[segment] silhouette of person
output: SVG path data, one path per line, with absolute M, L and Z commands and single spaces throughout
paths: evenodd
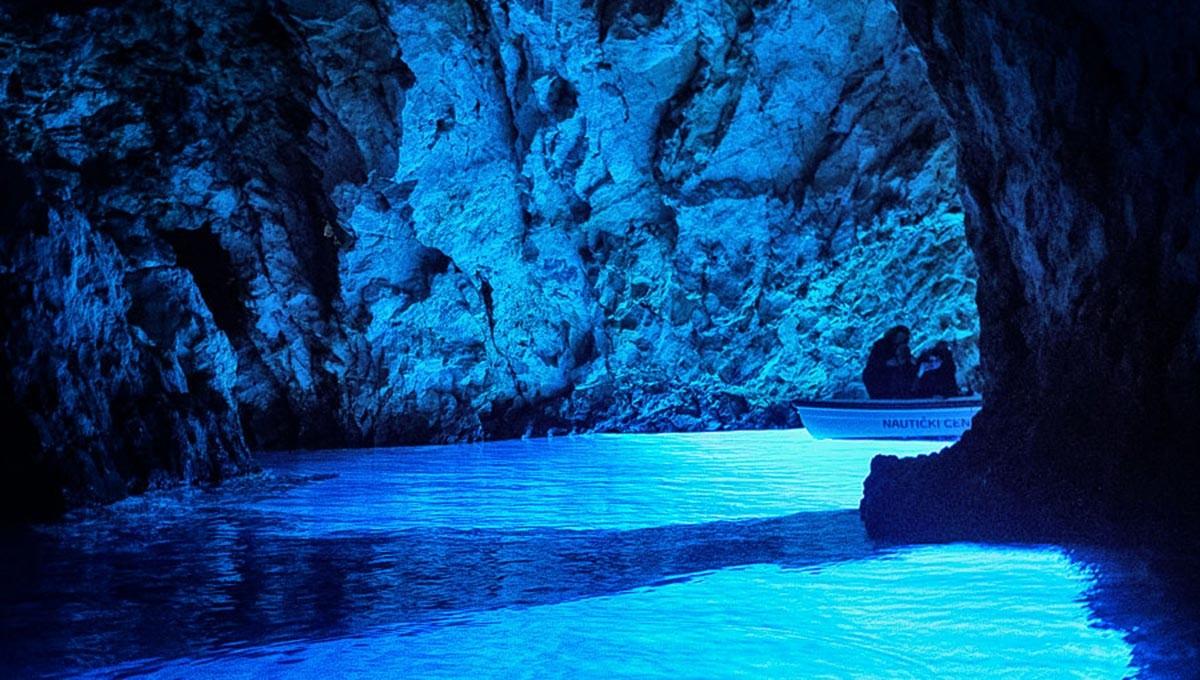
M 862 378 L 871 399 L 894 399 L 911 398 L 917 370 L 909 346 L 911 334 L 907 326 L 899 325 L 890 329 L 878 340 L 872 346 Z
M 928 397 L 956 397 L 961 393 L 956 379 L 957 367 L 948 343 L 940 340 L 930 349 L 922 352 L 918 360 L 917 378 L 914 388 L 914 396 L 923 398 Z

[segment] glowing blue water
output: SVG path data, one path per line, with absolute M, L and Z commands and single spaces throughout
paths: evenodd
M 1126 640 L 1142 624 L 1160 633 L 1177 623 L 1140 620 L 1123 630 L 1096 619 L 1097 565 L 1052 546 L 1010 547 L 964 545 L 880 548 L 866 540 L 855 510 L 870 457 L 882 450 L 907 456 L 929 451 L 930 444 L 816 442 L 802 432 L 596 436 L 480 445 L 265 456 L 266 477 L 207 492 L 179 492 L 134 500 L 69 524 L 4 539 L 0 675 L 72 672 L 227 677 L 374 675 L 389 677 L 915 677 L 1038 676 L 1123 677 L 1140 657 Z M 1109 589 L 1132 596 L 1126 580 Z

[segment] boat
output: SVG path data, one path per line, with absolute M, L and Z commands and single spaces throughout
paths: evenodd
M 956 440 L 970 427 L 972 419 L 982 407 L 982 400 L 979 396 L 946 398 L 885 400 L 802 400 L 794 404 L 806 429 L 817 439 L 911 439 Z

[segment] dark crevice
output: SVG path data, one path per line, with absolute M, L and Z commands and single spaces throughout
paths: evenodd
M 476 276 L 480 279 L 479 293 L 485 308 L 485 313 L 489 331 L 489 337 L 492 346 L 498 355 L 504 359 L 508 374 L 513 384 L 513 388 L 516 394 L 512 403 L 517 404 L 527 404 L 526 393 L 527 386 L 521 381 L 520 377 L 513 364 L 512 358 L 497 343 L 495 330 L 496 322 L 495 318 L 494 291 L 492 285 L 477 272 Z
M 439 249 L 426 247 L 420 250 L 417 256 L 417 265 L 411 285 L 406 287 L 406 291 L 410 296 L 410 304 L 423 301 L 429 298 L 432 292 L 432 285 L 436 277 L 448 272 L 452 264 L 452 259 Z
M 44 235 L 48 232 L 49 219 L 47 206 L 37 199 L 37 188 L 30 179 L 25 168 L 18 162 L 8 159 L 0 159 L 0 233 L 9 234 L 27 234 Z
M 18 403 L 9 379 L 11 368 L 9 358 L 6 353 L 0 356 L 0 423 L 5 439 L 5 452 L 0 457 L 0 524 L 54 519 L 66 510 L 67 502 L 60 483 L 61 471 L 54 469 L 43 454 L 41 438 L 27 415 L 38 410 L 39 405 Z M 10 337 L 5 328 L 3 337 Z M 0 321 L 0 328 L 7 324 Z
M 669 195 L 676 195 L 678 188 L 675 182 L 668 182 L 663 173 L 663 165 L 669 143 L 674 142 L 678 144 L 680 149 L 685 148 L 688 136 L 688 130 L 684 125 L 686 118 L 686 111 L 704 88 L 709 64 L 707 60 L 697 52 L 691 71 L 665 105 L 661 114 L 655 131 L 652 167 L 654 178 L 662 190 Z M 677 133 L 679 138 L 675 140 Z
M 803 207 L 809 189 L 813 184 L 817 173 L 825 162 L 838 150 L 858 124 L 860 118 L 873 109 L 879 95 L 875 95 L 866 103 L 858 107 L 854 118 L 842 129 L 836 124 L 841 114 L 843 105 L 864 86 L 869 75 L 877 72 L 884 68 L 883 60 L 879 59 L 857 73 L 850 75 L 840 91 L 837 102 L 826 118 L 830 121 L 828 130 L 791 185 L 788 194 L 794 205 L 798 208 Z
M 414 87 L 417 81 L 415 74 L 406 62 L 399 58 L 396 59 L 396 72 L 397 82 L 400 88 L 404 90 L 408 90 Z
M 605 42 L 611 33 L 620 38 L 627 39 L 635 37 L 640 33 L 652 31 L 661 25 L 674 0 L 595 0 L 594 8 L 599 30 L 598 36 L 599 42 Z
M 485 308 L 485 312 L 491 338 L 494 344 L 495 336 L 495 322 L 494 311 L 493 288 L 489 282 L 481 277 L 479 292 Z
M 578 106 L 578 90 L 572 83 L 559 76 L 555 76 L 552 81 L 547 99 L 548 110 L 554 120 L 559 121 L 566 120 L 574 116 Z
M 163 236 L 175 252 L 177 263 L 190 272 L 205 303 L 219 329 L 232 339 L 243 337 L 250 315 L 245 302 L 249 299 L 249 291 L 238 275 L 229 253 L 222 245 L 218 236 L 208 228 L 164 232 Z

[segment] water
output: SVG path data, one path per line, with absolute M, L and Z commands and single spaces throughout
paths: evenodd
M 795 432 L 592 436 L 457 446 L 262 456 L 266 474 L 212 491 L 174 491 L 131 500 L 67 523 L 4 536 L 0 543 L 0 677 L 63 675 L 250 678 L 274 676 L 493 677 L 1056 677 L 1185 677 L 1200 667 L 1195 613 L 1180 599 L 1192 580 L 1189 564 L 1163 564 L 1163 558 L 1052 546 L 876 546 L 866 539 L 855 509 L 872 454 L 917 455 L 934 444 L 819 442 Z

